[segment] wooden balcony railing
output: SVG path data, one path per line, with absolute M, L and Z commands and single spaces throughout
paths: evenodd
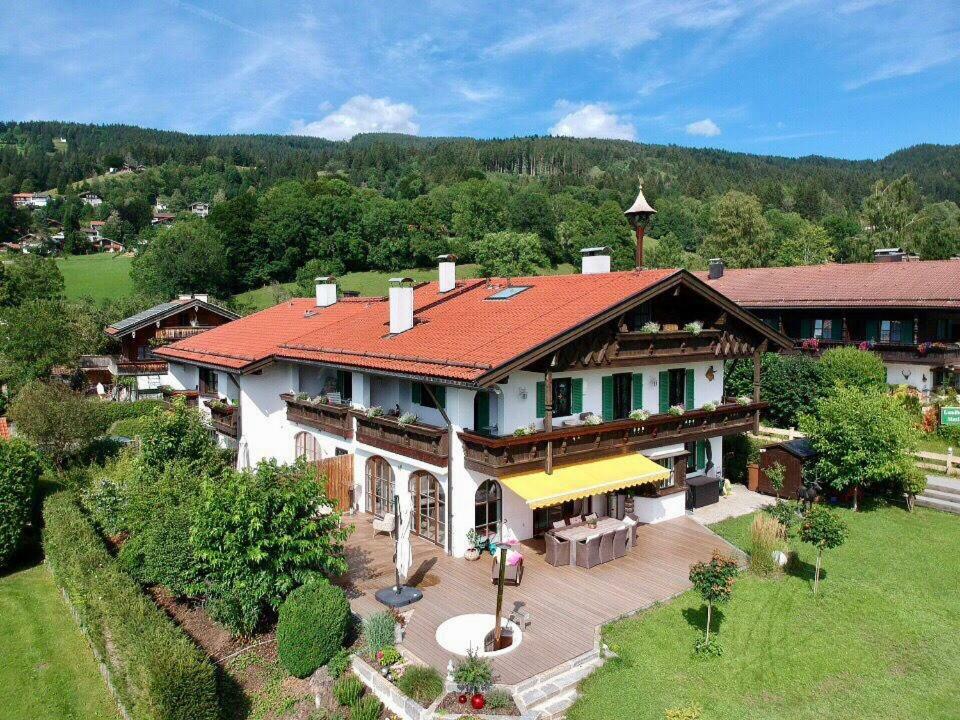
M 167 341 L 174 341 L 194 336 L 210 329 L 215 326 L 172 326 L 168 327 L 162 327 L 157 330 L 154 336 L 157 339 Z
M 137 361 L 119 360 L 117 363 L 117 371 L 118 375 L 142 375 L 167 374 L 168 366 L 165 361 L 157 360 L 145 360 Z
M 679 416 L 668 414 L 651 415 L 647 420 L 619 420 L 593 425 L 584 425 L 519 436 L 489 437 L 465 430 L 459 433 L 465 452 L 465 464 L 469 468 L 496 476 L 536 468 L 544 463 L 548 441 L 553 442 L 553 461 L 560 463 L 579 461 L 667 445 L 685 443 L 706 438 L 753 430 L 758 411 L 767 407 L 766 403 L 725 403 L 713 411 L 691 410 Z
M 353 423 L 349 405 L 344 404 L 322 403 L 314 403 L 296 399 L 296 395 L 285 393 L 280 396 L 287 403 L 287 419 L 292 422 L 314 428 L 348 440 L 353 439 Z
M 199 392 L 196 390 L 176 390 L 167 386 L 163 386 L 159 388 L 163 398 L 168 404 L 179 398 L 184 398 L 187 405 L 193 407 L 197 407 L 199 400 Z
M 206 403 L 209 408 L 211 413 L 211 424 L 218 432 L 232 438 L 238 438 L 240 412 L 238 406 L 228 406 L 216 401 L 209 401 Z
M 877 353 L 887 362 L 914 362 L 925 359 L 929 360 L 934 364 L 960 360 L 960 344 L 948 342 L 897 343 L 889 342 L 874 342 L 862 340 L 853 340 L 812 339 L 804 341 L 797 341 L 794 346 L 795 350 L 816 355 L 832 348 L 846 346 L 858 347 Z
M 655 333 L 645 333 L 637 331 L 621 332 L 617 334 L 617 358 L 643 360 L 648 358 L 655 359 L 715 353 L 718 344 L 724 340 L 722 331 L 713 329 L 705 329 L 696 334 L 686 331 L 662 331 Z
M 369 417 L 365 414 L 356 413 L 357 427 L 357 441 L 439 466 L 445 465 L 449 454 L 449 431 L 445 428 L 419 423 L 400 424 L 396 418 L 384 416 Z

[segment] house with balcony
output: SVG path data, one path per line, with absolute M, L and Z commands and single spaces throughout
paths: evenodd
M 818 355 L 828 348 L 846 345 L 878 352 L 887 369 L 887 381 L 892 385 L 906 384 L 925 394 L 942 385 L 960 386 L 960 260 L 916 261 L 897 249 L 879 250 L 873 263 L 835 264 L 780 268 L 726 269 L 720 260 L 711 261 L 711 270 L 698 276 L 710 286 L 761 318 L 764 322 L 793 339 L 795 351 Z
M 317 278 L 316 298 L 295 299 L 153 351 L 168 364 L 171 384 L 181 392 L 196 391 L 209 400 L 203 404 L 225 447 L 236 448 L 241 468 L 269 458 L 288 463 L 301 456 L 320 463 L 344 454 L 352 458 L 352 484 L 347 501 L 353 509 L 381 517 L 391 512 L 396 495 L 403 511 L 412 510 L 414 532 L 456 557 L 464 554 L 470 530 L 482 537 L 532 539 L 563 518 L 590 512 L 653 523 L 685 514 L 685 480 L 691 476 L 723 477 L 722 436 L 754 429 L 759 419 L 759 358 L 763 351 L 790 347 L 790 340 L 683 269 L 612 272 L 607 248 L 586 251 L 582 275 L 455 280 L 454 258 L 441 257 L 437 281 L 417 284 L 406 278 L 392 279 L 387 297 L 342 297 L 333 278 Z M 733 400 L 723 396 L 724 363 L 730 360 L 754 363 L 758 388 L 752 397 Z
M 154 351 L 165 344 L 193 336 L 236 319 L 237 314 L 209 302 L 207 294 L 181 295 L 170 302 L 160 304 L 112 324 L 105 329 L 106 334 L 118 342 L 120 347 L 118 354 L 109 358 L 109 370 L 115 382 L 122 378 L 133 378 L 135 391 L 157 391 L 170 384 L 167 362 L 155 356 Z

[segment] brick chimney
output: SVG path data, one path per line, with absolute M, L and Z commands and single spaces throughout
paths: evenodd
M 718 279 L 723 277 L 725 269 L 725 264 L 723 260 L 719 258 L 715 258 L 709 260 L 709 266 L 708 279 L 713 280 Z

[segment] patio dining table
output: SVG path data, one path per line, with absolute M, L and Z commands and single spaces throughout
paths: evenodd
M 575 565 L 578 542 L 592 536 L 616 531 L 620 529 L 629 527 L 626 522 L 610 517 L 600 517 L 595 528 L 589 527 L 586 523 L 553 530 L 553 534 L 557 537 L 570 542 L 570 564 Z M 632 533 L 628 533 L 628 551 L 632 546 Z

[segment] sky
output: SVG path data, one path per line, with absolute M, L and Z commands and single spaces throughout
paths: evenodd
M 310 2 L 306 1 L 47 0 L 41 3 L 7 3 L 0 18 L 0 120 L 40 119 L 129 124 L 196 133 L 292 133 L 341 140 L 360 132 L 383 131 L 436 136 L 505 137 L 530 134 L 614 138 L 790 156 L 817 154 L 848 158 L 876 158 L 917 143 L 960 143 L 960 0 L 619 0 L 503 2 L 476 0 Z

